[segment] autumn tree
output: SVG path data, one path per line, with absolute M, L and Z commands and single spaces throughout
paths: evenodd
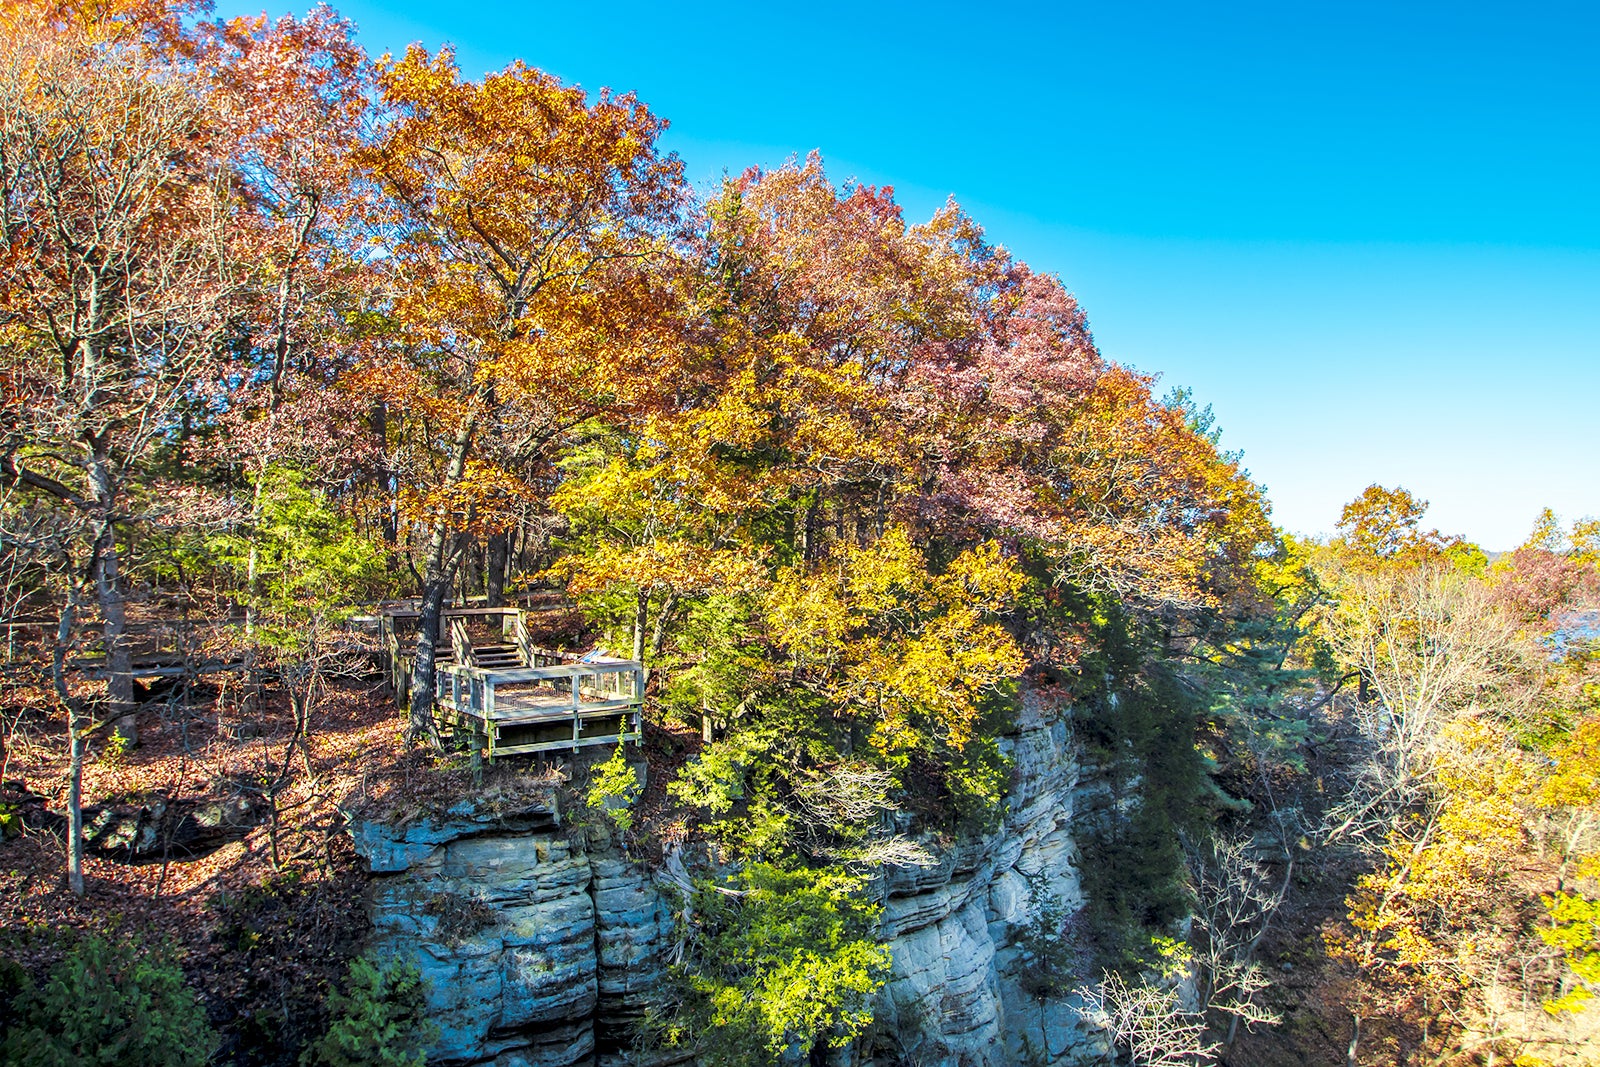
M 1381 843 L 1393 827 L 1429 795 L 1437 745 L 1453 722 L 1489 714 L 1515 718 L 1518 695 L 1511 684 L 1521 652 L 1511 627 L 1492 602 L 1488 590 L 1474 578 L 1432 564 L 1375 573 L 1354 572 L 1337 579 L 1338 599 L 1329 633 L 1335 652 L 1367 681 L 1365 697 L 1351 702 L 1350 710 L 1366 750 L 1352 781 L 1331 814 L 1330 836 Z
M 0 239 L 6 243 L 3 359 L 8 377 L 0 465 L 9 484 L 26 487 L 83 516 L 88 546 L 73 577 L 101 615 L 111 707 L 125 736 L 135 737 L 119 530 L 148 505 L 134 499 L 142 466 L 172 433 L 179 410 L 217 347 L 241 284 L 224 230 L 235 209 L 200 78 L 171 48 L 163 9 L 93 7 L 80 11 L 19 3 L 6 11 L 0 131 Z
M 323 5 L 302 18 L 241 18 L 196 26 L 194 46 L 219 123 L 229 140 L 236 186 L 251 210 L 241 215 L 234 240 L 250 271 L 249 298 L 235 318 L 236 341 L 203 392 L 212 449 L 193 458 L 212 467 L 241 468 L 256 485 L 269 464 L 288 463 L 323 472 L 329 486 L 370 472 L 379 463 L 362 398 L 337 382 L 363 348 L 350 326 L 371 303 L 367 232 L 361 223 L 362 189 L 353 160 L 368 131 L 373 69 L 364 52 L 353 40 L 353 26 Z
M 1152 614 L 1247 606 L 1255 598 L 1252 566 L 1276 542 L 1260 492 L 1232 457 L 1220 455 L 1208 434 L 1190 424 L 1186 410 L 1161 403 L 1151 395 L 1152 379 L 1104 360 L 1095 347 L 1082 312 L 1058 280 L 1012 265 L 985 321 L 981 340 L 955 362 L 924 369 L 929 393 L 941 398 L 939 412 L 942 501 L 996 528 L 1027 536 L 1040 547 L 1058 578 L 1084 589 L 1105 593 Z
M 1569 872 L 1591 893 L 1587 864 L 1595 846 L 1592 810 L 1596 769 L 1589 737 L 1596 709 L 1581 680 L 1588 672 L 1589 640 L 1563 646 L 1549 639 L 1592 583 L 1574 545 L 1549 523 L 1488 574 L 1481 555 L 1457 539 L 1418 533 L 1421 508 L 1407 493 L 1370 490 L 1346 512 L 1345 536 L 1326 548 L 1317 566 L 1333 600 L 1319 626 L 1340 663 L 1362 676 L 1362 690 L 1339 698 L 1356 735 L 1350 774 L 1329 812 L 1330 836 L 1363 844 L 1373 861 L 1348 898 L 1348 923 L 1327 937 L 1332 956 L 1352 968 L 1353 1056 L 1365 1020 L 1384 1019 L 1389 1030 L 1410 1026 L 1411 1040 L 1448 1053 L 1519 1056 L 1532 1064 L 1582 1044 L 1582 1026 L 1553 1009 L 1582 1004 L 1582 984 L 1562 978 L 1560 916 L 1577 914 L 1564 895 Z
M 1429 504 L 1402 487 L 1391 489 L 1373 484 L 1343 508 L 1336 530 L 1339 535 L 1338 544 L 1348 549 L 1353 558 L 1384 561 L 1438 557 L 1453 550 L 1470 548 L 1464 540 L 1420 527 Z
M 428 733 L 440 615 L 452 578 L 473 538 L 504 530 L 515 498 L 537 492 L 530 480 L 557 441 L 596 414 L 644 404 L 673 353 L 671 331 L 658 328 L 660 295 L 645 266 L 664 253 L 681 205 L 680 165 L 655 149 L 663 123 L 629 95 L 600 94 L 592 103 L 584 92 L 519 63 L 477 82 L 463 80 L 452 54 L 413 47 L 402 57 L 385 59 L 377 76 L 387 117 L 375 141 L 359 158 L 383 196 L 375 216 L 384 249 L 385 344 L 357 370 L 357 387 L 389 413 L 390 432 L 404 440 L 403 503 L 409 520 L 421 535 L 421 615 L 412 684 L 412 736 Z
M 660 655 L 670 625 L 693 603 L 716 594 L 759 589 L 768 579 L 761 549 L 746 542 L 734 517 L 708 509 L 682 491 L 681 482 L 646 434 L 604 434 L 587 447 L 571 451 L 561 462 L 563 480 L 550 499 L 570 525 L 564 553 L 551 573 L 631 648 L 631 658 L 650 664 Z
M 106 4 L 20 3 L 6 8 L 0 59 L 4 108 L 0 123 L 0 237 L 6 244 L 0 314 L 0 364 L 8 384 L 0 414 L 0 472 L 18 507 L 54 510 L 54 547 L 40 554 L 63 612 L 58 644 L 70 650 L 90 610 L 99 616 L 109 700 L 105 709 L 126 741 L 136 740 L 127 625 L 131 533 L 210 517 L 225 525 L 231 507 L 210 492 L 243 462 L 259 479 L 272 453 L 317 462 L 331 455 L 313 444 L 349 417 L 330 417 L 338 361 L 326 358 L 333 326 L 343 319 L 357 260 L 330 225 L 351 202 L 346 160 L 360 134 L 366 103 L 366 66 L 346 24 L 324 8 L 303 19 L 195 22 L 202 6 L 177 0 L 130 0 Z M 73 767 L 95 721 L 73 711 Z M 295 397 L 294 431 L 274 430 L 289 396 Z M 157 553 L 172 541 L 165 534 L 141 542 Z
M 83 6 L 19 3 L 0 14 L 0 238 L 6 249 L 0 311 L 0 371 L 8 382 L 0 422 L 0 470 L 6 482 L 71 517 L 52 556 L 63 607 L 57 646 L 71 646 L 83 612 L 92 603 L 100 615 L 109 698 L 106 711 L 126 740 L 136 741 L 121 532 L 161 506 L 149 489 L 149 462 L 173 439 L 185 407 L 226 334 L 243 282 L 231 247 L 231 223 L 241 208 L 231 187 L 226 139 L 220 136 L 204 82 L 181 43 L 183 6 L 156 3 Z M 65 690 L 72 752 L 70 811 L 78 811 L 82 745 L 95 724 Z M 73 815 L 70 881 L 81 892 L 81 839 Z
M 902 769 L 916 752 L 947 771 L 955 804 L 980 812 L 996 805 L 1003 790 L 994 761 L 982 759 L 986 741 L 981 730 L 987 705 L 1001 702 L 1026 663 L 1013 638 L 994 620 L 1009 607 L 1024 579 L 991 541 L 961 552 L 941 573 L 934 573 L 901 526 L 866 547 L 838 543 L 820 565 L 781 572 L 767 600 L 773 642 L 787 655 L 790 685 L 816 688 L 855 738 Z

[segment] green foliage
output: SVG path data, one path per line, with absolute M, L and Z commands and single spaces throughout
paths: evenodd
M 1559 891 L 1544 901 L 1552 923 L 1550 928 L 1540 930 L 1540 935 L 1546 943 L 1560 950 L 1577 984 L 1563 995 L 1546 1003 L 1546 1009 L 1553 1014 L 1582 1011 L 1595 997 L 1594 989 L 1600 988 L 1600 901 Z
M 8 839 L 20 834 L 23 829 L 22 817 L 19 805 L 4 801 L 0 801 L 0 840 Z
M 126 737 L 119 733 L 113 732 L 107 739 L 101 753 L 100 762 L 107 767 L 120 767 L 131 747 Z
M 592 769 L 589 786 L 585 799 L 589 808 L 603 812 L 623 833 L 631 829 L 633 822 L 632 807 L 642 790 L 637 773 L 627 761 L 623 744 L 619 743 L 612 756 Z
M 719 819 L 732 812 L 736 804 L 745 799 L 747 776 L 759 763 L 762 748 L 759 736 L 746 733 L 707 746 L 698 758 L 685 765 L 680 774 L 667 788 L 670 796 L 684 805 L 700 809 L 712 819 Z
M 723 721 L 739 718 L 746 709 L 766 666 L 760 647 L 749 639 L 760 628 L 750 596 L 720 595 L 695 604 L 685 613 L 674 638 L 678 656 L 668 666 L 668 676 L 662 703 L 669 711 L 685 721 L 696 721 L 706 710 Z
M 217 1041 L 179 967 L 162 953 L 152 953 L 132 941 L 111 943 L 95 935 L 81 940 L 52 971 L 43 987 L 25 991 L 14 1003 L 15 1018 L 0 1050 L 0 1061 L 7 1067 L 199 1067 L 207 1062 Z
M 382 554 L 324 494 L 309 484 L 305 472 L 274 464 L 256 478 L 255 520 L 248 529 L 211 538 L 206 546 L 212 560 L 232 574 L 239 590 L 234 597 L 256 612 L 257 625 L 252 639 L 290 655 L 300 654 L 314 638 L 313 627 L 337 622 L 353 613 L 382 575 Z
M 728 735 L 710 746 L 668 787 L 673 797 L 700 812 L 703 828 L 741 857 L 777 861 L 803 836 L 811 855 L 834 858 L 860 846 L 861 827 L 800 798 L 817 785 L 813 778 L 852 765 L 845 778 L 887 778 L 897 793 L 916 792 L 916 811 L 935 825 L 981 831 L 997 825 L 1010 771 L 996 741 L 1013 713 L 1022 658 L 1013 639 L 996 621 L 1023 581 L 996 544 L 986 543 L 929 563 L 937 553 L 912 545 L 908 531 L 896 527 L 865 548 L 838 541 L 823 564 L 784 568 L 764 601 L 726 594 L 688 612 L 675 641 L 682 666 L 673 665 L 665 699 L 670 712 L 688 721 L 706 715 Z M 886 794 L 880 812 L 896 806 Z
M 1010 761 L 1001 753 L 996 738 L 981 734 L 970 741 L 963 752 L 945 768 L 945 784 L 948 790 L 948 802 L 954 818 L 951 823 L 956 829 L 971 833 L 988 833 L 998 828 L 1003 812 L 1002 801 L 1010 785 Z
M 771 729 L 751 728 L 707 746 L 698 759 L 687 764 L 668 788 L 669 797 L 700 813 L 702 826 L 738 856 L 774 860 L 789 851 L 795 829 L 794 818 L 785 802 L 786 778 L 784 764 L 793 762 L 793 739 Z
M 15 1012 L 15 1002 L 33 987 L 26 971 L 8 956 L 0 955 L 0 1033 L 7 1033 L 12 1029 Z
M 1081 928 L 1074 915 L 1067 912 L 1058 898 L 1051 896 L 1035 907 L 1033 920 L 1018 933 L 1017 943 L 1026 961 L 1021 978 L 1022 989 L 1041 1002 L 1064 996 L 1084 981 L 1086 960 L 1081 942 Z
M 344 991 L 329 997 L 329 1008 L 332 1019 L 328 1032 L 305 1051 L 301 1063 L 307 1067 L 424 1067 L 426 1060 L 425 1048 L 437 1035 L 437 1028 L 426 1019 L 426 990 L 415 965 L 392 959 L 381 967 L 365 957 L 352 959 Z
M 1205 764 L 1195 742 L 1203 711 L 1192 693 L 1186 690 L 1167 662 L 1147 651 L 1146 637 L 1116 608 L 1106 608 L 1097 621 L 1093 653 L 1085 661 L 1085 676 L 1103 679 L 1101 691 L 1075 705 L 1075 723 L 1079 737 L 1109 790 L 1101 803 L 1085 805 L 1079 816 L 1078 838 L 1084 861 L 1080 864 L 1093 925 L 1114 939 L 1121 938 L 1128 943 L 1107 945 L 1113 958 L 1144 944 L 1148 931 L 1164 928 L 1187 911 L 1180 831 L 1198 826 L 1203 814 L 1199 802 L 1206 789 Z
M 791 677 L 825 695 L 837 714 L 859 720 L 871 748 L 901 768 L 912 752 L 922 752 L 945 764 L 957 763 L 970 740 L 984 728 L 985 713 L 1027 665 L 1013 637 L 996 621 L 1011 607 L 1025 579 L 996 542 L 985 542 L 961 552 L 942 569 L 936 569 L 905 527 L 892 527 L 866 548 L 837 542 L 823 565 L 781 571 L 765 605 L 773 642 L 788 654 Z
M 1165 982 L 1177 982 L 1191 975 L 1194 962 L 1194 953 L 1186 943 L 1173 938 L 1158 935 L 1150 937 L 1148 945 L 1139 961 L 1143 969 L 1151 970 L 1160 975 Z
M 700 1062 L 710 1067 L 746 1067 L 777 1063 L 786 1053 L 807 1052 L 822 1042 L 832 1047 L 858 1036 L 871 1023 L 871 999 L 887 978 L 890 952 L 874 938 L 879 907 L 863 897 L 863 880 L 838 869 L 784 869 L 770 864 L 751 864 L 726 885 L 698 882 L 692 903 L 699 927 L 686 962 L 672 971 L 671 1003 L 661 1005 L 652 1022 L 666 1044 L 696 1043 Z

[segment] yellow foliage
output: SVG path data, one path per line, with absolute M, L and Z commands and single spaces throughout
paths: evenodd
M 904 527 L 893 527 L 869 547 L 840 543 L 817 568 L 793 567 L 778 575 L 766 600 L 773 640 L 790 655 L 795 671 L 814 679 L 835 704 L 872 725 L 871 743 L 889 755 L 919 748 L 964 749 L 976 730 L 983 698 L 1021 674 L 1026 662 L 1012 637 L 992 619 L 1009 605 L 1024 580 L 992 541 L 965 551 L 942 574 L 932 574 Z
M 1549 752 L 1553 770 L 1538 789 L 1536 801 L 1541 808 L 1592 808 L 1600 803 L 1600 719 L 1587 719 L 1574 728 L 1572 732 Z
M 463 476 L 456 481 L 420 490 L 403 486 L 400 496 L 401 513 L 409 522 L 421 524 L 440 524 L 479 536 L 508 529 L 516 520 L 518 503 L 532 492 L 527 485 L 508 470 L 484 460 L 468 459 Z

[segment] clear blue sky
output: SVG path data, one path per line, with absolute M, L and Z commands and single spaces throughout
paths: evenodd
M 914 222 L 953 194 L 1000 243 L 1076 291 L 1106 355 L 1193 389 L 1269 493 L 1280 525 L 1306 534 L 1329 531 L 1342 504 L 1370 483 L 1401 484 L 1433 502 L 1430 522 L 1499 550 L 1520 542 L 1545 504 L 1566 518 L 1600 514 L 1600 8 L 1592 4 L 1367 3 L 782 5 L 771 10 L 654 3 L 347 2 L 338 5 L 371 51 L 451 42 L 472 76 L 519 58 L 589 88 L 630 89 L 673 124 L 666 138 L 697 182 L 820 148 L 834 177 L 893 185 Z M 264 4 L 220 0 L 219 14 L 259 11 Z M 298 5 L 272 0 L 272 14 Z

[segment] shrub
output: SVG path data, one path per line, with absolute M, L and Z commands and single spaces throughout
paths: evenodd
M 592 809 L 601 811 L 608 816 L 620 831 L 626 832 L 631 828 L 633 821 L 632 806 L 643 789 L 636 772 L 626 761 L 623 743 L 619 743 L 610 759 L 595 766 L 591 774 L 590 787 L 586 796 L 586 804 Z
M 53 970 L 43 988 L 24 991 L 17 999 L 11 1030 L 0 1049 L 0 1061 L 9 1067 L 199 1067 L 209 1059 L 217 1041 L 179 967 L 163 953 L 151 953 L 129 940 L 114 945 L 97 936 L 81 940 Z
M 327 1033 L 307 1049 L 301 1060 L 306 1067 L 424 1067 L 426 1061 L 425 1047 L 437 1036 L 437 1027 L 426 1019 L 426 990 L 416 966 L 393 959 L 380 967 L 372 961 L 359 956 L 351 961 L 344 992 L 331 994 L 328 1007 L 333 1020 Z
M 736 876 L 731 886 L 699 882 L 692 904 L 698 921 L 695 941 L 686 962 L 673 968 L 664 999 L 655 1012 L 654 1026 L 666 1045 L 696 1044 L 699 1062 L 712 1067 L 752 1067 L 779 1063 L 794 1055 L 841 1045 L 860 1035 L 872 1022 L 872 998 L 888 977 L 890 951 L 875 939 L 879 908 L 865 898 L 863 880 L 835 868 L 787 870 L 767 864 L 752 864 Z
M 232 1067 L 295 1067 L 304 1049 L 328 1030 L 327 991 L 343 980 L 368 928 L 356 880 L 341 877 L 307 880 L 291 869 L 252 885 L 217 894 L 207 903 L 214 919 L 209 967 L 228 981 L 228 1011 L 218 1024 L 223 1031 L 226 1057 Z

